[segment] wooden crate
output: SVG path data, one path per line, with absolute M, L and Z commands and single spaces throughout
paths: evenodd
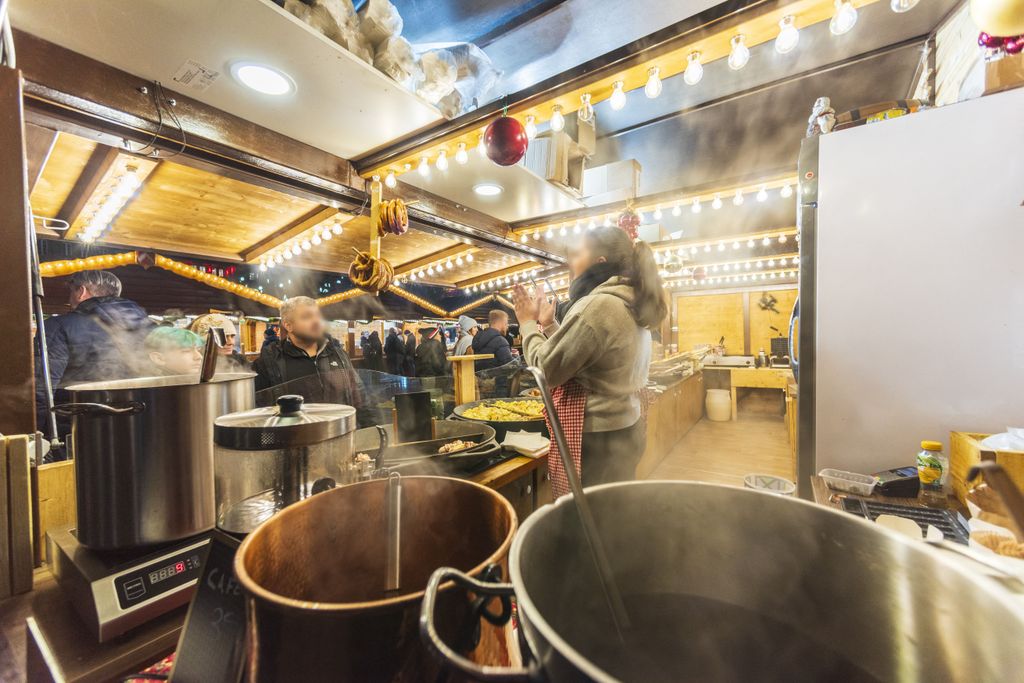
M 992 460 L 1002 465 L 1018 488 L 1024 492 L 1024 451 L 994 451 L 983 448 L 980 443 L 989 434 L 952 431 L 950 435 L 950 480 L 954 494 L 960 502 L 966 505 L 966 495 L 969 487 L 966 482 L 967 473 L 970 467 L 984 460 Z

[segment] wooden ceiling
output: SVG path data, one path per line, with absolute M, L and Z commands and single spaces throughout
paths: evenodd
M 62 238 L 72 240 L 129 165 L 139 170 L 142 186 L 116 216 L 97 243 L 257 264 L 281 253 L 287 247 L 309 241 L 340 222 L 342 230 L 286 261 L 288 266 L 344 274 L 353 257 L 353 248 L 368 249 L 370 229 L 368 216 L 352 216 L 315 202 L 166 159 L 157 162 L 66 133 L 59 133 L 30 198 L 35 216 L 67 219 L 72 228 Z M 448 255 L 472 252 L 473 260 L 424 278 L 428 282 L 449 285 L 525 262 L 520 258 L 465 244 L 456 239 L 412 229 L 403 236 L 387 236 L 382 242 L 382 255 L 398 269 L 442 263 Z

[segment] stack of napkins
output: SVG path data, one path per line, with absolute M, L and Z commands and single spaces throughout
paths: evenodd
M 549 450 L 550 440 L 539 433 L 522 431 L 513 432 L 508 431 L 501 445 L 506 448 L 528 457 L 538 457 L 547 454 Z

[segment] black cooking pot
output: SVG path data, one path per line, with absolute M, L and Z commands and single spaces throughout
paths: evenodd
M 436 571 L 428 585 L 420 616 L 421 638 L 436 656 L 471 679 L 491 681 L 797 681 L 1018 681 L 1024 662 L 1024 583 L 1004 576 L 994 580 L 956 552 L 898 535 L 857 517 L 800 500 L 736 488 L 688 482 L 633 482 L 589 488 L 587 494 L 631 622 L 619 638 L 612 623 L 569 496 L 530 515 L 513 541 L 509 561 L 512 584 L 487 586 L 449 568 Z M 434 595 L 450 580 L 485 595 L 516 596 L 526 669 L 485 669 L 468 661 L 446 645 L 434 625 Z

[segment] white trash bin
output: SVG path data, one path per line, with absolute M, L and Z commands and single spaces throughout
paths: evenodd
M 731 394 L 729 390 L 721 389 L 708 389 L 706 393 L 705 405 L 708 419 L 712 421 L 729 421 L 731 418 Z

